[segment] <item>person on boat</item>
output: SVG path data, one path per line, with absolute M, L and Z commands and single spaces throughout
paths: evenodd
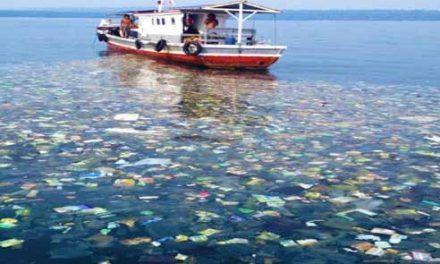
M 187 34 L 199 34 L 199 32 L 195 26 L 195 22 L 193 16 L 189 14 L 186 14 L 184 18 L 184 33 Z
M 190 14 L 185 14 L 184 19 L 184 34 L 186 35 L 183 39 L 184 43 L 191 42 L 198 42 L 200 39 L 199 32 L 195 25 L 195 21 L 192 15 Z
M 130 29 L 134 27 L 134 25 L 129 15 L 127 14 L 125 14 L 122 19 L 121 22 L 120 26 L 121 32 L 121 37 L 125 38 L 129 38 L 130 34 Z
M 209 13 L 207 18 L 204 23 L 207 29 L 213 29 L 217 27 L 219 23 L 217 19 L 215 14 L 211 13 Z

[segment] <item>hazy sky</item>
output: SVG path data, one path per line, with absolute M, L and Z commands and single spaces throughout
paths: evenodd
M 440 10 L 440 0 L 253 0 L 258 3 L 284 9 L 435 9 Z M 0 0 L 0 9 L 35 8 L 49 8 L 72 7 L 80 8 L 81 7 L 123 7 L 146 6 L 153 6 L 156 0 L 67 0 Z M 178 5 L 189 5 L 222 2 L 225 0 L 176 0 Z

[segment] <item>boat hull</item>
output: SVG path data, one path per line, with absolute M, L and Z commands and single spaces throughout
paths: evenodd
M 204 45 L 201 53 L 196 56 L 192 55 L 188 55 L 183 52 L 183 44 L 169 44 L 160 52 L 154 51 L 155 43 L 144 42 L 141 49 L 136 48 L 135 40 L 129 39 L 124 39 L 108 35 L 108 49 L 112 51 L 142 55 L 155 60 L 212 68 L 246 69 L 257 70 L 263 70 L 268 68 L 280 59 L 285 47 L 279 46 L 230 46 Z

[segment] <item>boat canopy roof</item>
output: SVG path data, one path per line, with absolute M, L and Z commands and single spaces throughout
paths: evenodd
M 214 4 L 198 6 L 185 7 L 177 8 L 173 8 L 163 13 L 178 12 L 189 12 L 206 13 L 215 12 L 238 13 L 240 10 L 240 3 L 243 3 L 243 13 L 250 13 L 255 14 L 259 13 L 274 14 L 282 13 L 280 12 L 282 11 L 275 9 L 259 5 L 249 1 L 245 0 L 238 0 L 219 4 Z M 128 14 L 138 14 L 157 13 L 157 9 L 153 9 L 151 10 L 144 10 L 122 12 L 118 12 L 117 15 Z
M 266 13 L 277 14 L 282 12 L 276 9 L 271 8 L 262 6 L 245 0 L 238 1 L 226 2 L 227 3 L 207 5 L 196 7 L 182 8 L 179 10 L 186 11 L 194 11 L 199 12 L 204 11 L 208 12 L 217 11 L 236 13 L 240 11 L 240 3 L 243 3 L 243 13 Z

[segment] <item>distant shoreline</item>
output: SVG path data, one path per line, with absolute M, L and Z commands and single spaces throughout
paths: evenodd
M 440 11 L 434 10 L 287 10 L 277 16 L 277 20 L 298 21 L 317 21 L 321 20 L 332 21 L 440 21 Z M 70 9 L 38 10 L 0 10 L 0 17 L 5 18 L 64 18 L 102 18 L 119 11 L 125 10 L 123 9 L 110 9 L 102 10 L 92 9 L 84 11 Z M 272 20 L 274 16 L 268 15 L 264 15 L 257 18 L 257 20 Z

